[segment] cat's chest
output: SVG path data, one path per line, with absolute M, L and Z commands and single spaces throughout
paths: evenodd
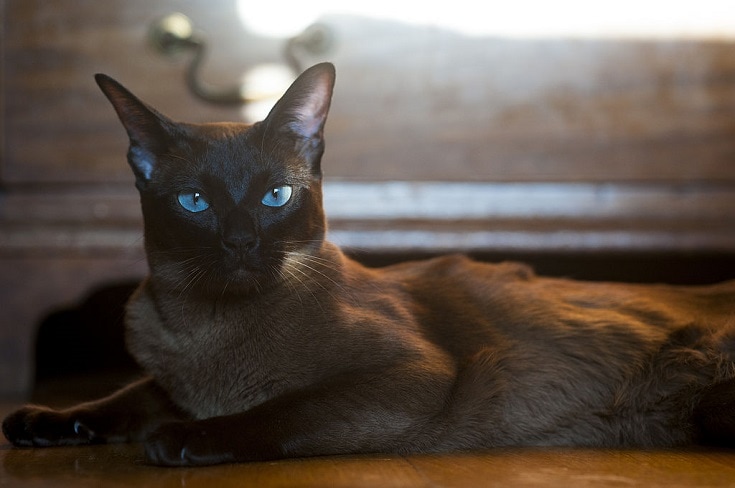
M 263 402 L 302 382 L 305 370 L 283 344 L 278 344 L 278 338 L 267 332 L 278 328 L 277 317 L 260 314 L 256 316 L 245 307 L 212 308 L 187 306 L 163 306 L 154 304 L 150 297 L 142 296 L 133 301 L 129 307 L 127 337 L 129 349 L 139 362 L 168 392 L 175 403 L 199 418 L 230 414 L 243 411 Z M 256 324 L 259 333 L 253 333 Z

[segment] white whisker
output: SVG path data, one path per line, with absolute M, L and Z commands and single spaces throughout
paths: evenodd
M 303 282 L 289 267 L 283 266 L 278 273 L 281 277 L 284 284 L 289 288 L 290 292 L 294 294 L 298 299 L 301 306 L 300 309 L 303 315 L 304 307 L 304 303 L 300 293 L 298 287 L 294 284 L 285 276 L 282 274 L 287 273 L 294 280 L 298 282 L 301 285 L 306 288 L 306 286 Z M 313 298 L 318 302 L 316 297 Z
M 321 266 L 332 271 L 336 271 L 335 266 L 327 266 L 327 264 L 332 265 L 331 261 L 323 260 L 326 262 L 321 262 L 312 256 L 303 254 L 295 254 L 299 257 L 291 261 L 294 262 L 320 275 L 339 288 L 343 291 L 345 291 L 343 285 L 324 272 L 316 268 Z
M 288 268 L 284 267 L 284 269 L 287 269 L 290 275 L 299 282 L 302 286 L 312 297 L 323 313 L 325 312 L 321 302 L 312 289 L 312 288 L 308 282 L 295 275 L 293 272 L 296 272 L 300 274 L 308 280 L 311 278 L 308 274 L 294 266 L 288 263 Z M 330 294 L 334 298 L 328 289 L 322 284 L 317 281 L 315 281 L 324 291 Z

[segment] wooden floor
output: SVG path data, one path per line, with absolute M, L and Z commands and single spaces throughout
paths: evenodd
M 152 487 L 196 487 L 215 488 L 238 487 L 362 487 L 381 488 L 404 487 L 440 488 L 447 487 L 590 487 L 735 487 L 735 452 L 700 448 L 668 451 L 622 451 L 562 449 L 517 449 L 437 456 L 417 456 L 405 457 L 382 455 L 334 457 L 196 468 L 162 468 L 144 465 L 141 445 L 120 445 L 34 449 L 13 449 L 4 438 L 0 438 L 0 487 Z M 3 416 L 17 405 L 2 403 L 0 412 Z

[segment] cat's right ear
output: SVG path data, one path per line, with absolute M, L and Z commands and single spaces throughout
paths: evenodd
M 330 106 L 335 80 L 335 67 L 330 63 L 320 63 L 304 71 L 294 82 L 274 106 L 269 114 L 263 122 L 266 128 L 277 131 L 276 137 L 289 137 L 295 139 L 295 149 L 309 164 L 314 174 L 321 175 L 320 162 L 324 147 L 323 132 Z
M 112 104 L 129 137 L 130 143 L 128 154 L 128 161 L 136 177 L 136 187 L 144 190 L 151 178 L 156 166 L 157 155 L 166 150 L 175 124 L 169 119 L 140 100 L 114 79 L 104 74 L 96 74 L 95 79 L 100 88 Z

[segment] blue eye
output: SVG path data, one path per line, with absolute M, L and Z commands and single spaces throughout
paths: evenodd
M 288 185 L 284 185 L 282 186 L 274 187 L 265 194 L 261 201 L 262 204 L 271 207 L 282 207 L 290 200 L 293 190 L 292 186 Z
M 210 205 L 207 198 L 203 193 L 195 191 L 184 191 L 178 194 L 178 201 L 181 206 L 188 211 L 194 213 L 201 212 L 207 209 Z

